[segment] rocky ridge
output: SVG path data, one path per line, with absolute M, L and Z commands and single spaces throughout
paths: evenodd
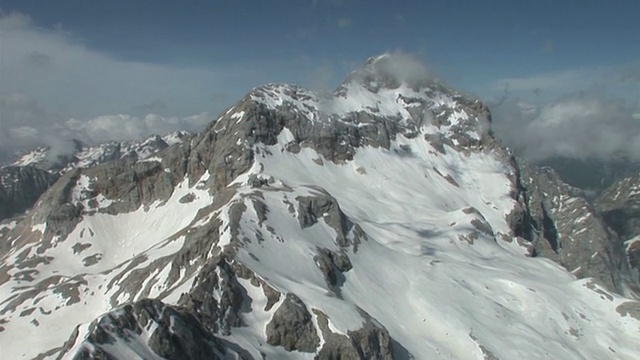
M 637 286 L 640 274 L 640 173 L 638 175 L 621 179 L 602 192 L 595 202 L 596 206 L 602 215 L 608 226 L 614 231 L 624 243 L 626 257 L 632 272 L 631 276 Z M 638 291 L 636 287 L 636 294 Z
M 520 203 L 525 205 L 526 213 L 518 222 L 517 232 L 531 243 L 533 255 L 546 257 L 560 264 L 579 278 L 591 278 L 612 291 L 633 296 L 638 287 L 638 281 L 631 278 L 629 265 L 625 258 L 623 242 L 617 234 L 608 227 L 605 219 L 586 198 L 583 191 L 564 183 L 552 168 L 536 168 L 519 159 L 520 181 Z
M 118 142 L 114 141 L 94 146 L 87 145 L 77 140 L 71 141 L 74 151 L 58 154 L 49 147 L 43 147 L 32 150 L 21 155 L 15 160 L 7 165 L 0 167 L 0 221 L 21 213 L 32 207 L 35 202 L 60 176 L 74 169 L 92 167 L 107 162 L 119 160 L 133 162 L 148 158 L 171 145 L 181 142 L 190 137 L 189 133 L 182 131 L 167 134 L 163 136 L 153 135 L 141 141 Z

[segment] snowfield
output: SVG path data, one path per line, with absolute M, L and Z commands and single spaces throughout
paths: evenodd
M 435 156 L 423 139 L 410 140 L 401 138 L 390 150 L 366 148 L 360 150 L 353 161 L 341 166 L 325 161 L 322 166 L 313 161 L 320 156 L 308 148 L 295 155 L 278 146 L 268 149 L 272 155 L 259 160 L 262 176 L 271 176 L 295 189 L 311 185 L 318 186 L 336 198 L 345 214 L 364 229 L 370 240 L 349 255 L 354 269 L 347 272 L 342 290 L 343 302 L 326 296 L 318 270 L 308 266 L 312 259 L 304 256 L 304 248 L 317 246 L 325 239 L 323 246 L 331 247 L 331 234 L 314 234 L 286 235 L 285 229 L 296 228 L 294 223 L 275 232 L 289 241 L 266 240 L 258 245 L 254 241 L 240 253 L 239 259 L 281 291 L 295 293 L 312 307 L 326 312 L 335 331 L 342 334 L 361 326 L 355 305 L 364 310 L 388 329 L 392 338 L 417 358 L 465 359 L 492 355 L 502 359 L 533 358 L 581 359 L 596 358 L 635 358 L 640 348 L 637 344 L 640 322 L 628 316 L 623 317 L 614 309 L 626 301 L 591 284 L 589 280 L 578 280 L 563 268 L 547 259 L 524 257 L 525 251 L 514 242 L 509 243 L 483 233 L 472 245 L 459 239 L 459 235 L 473 230 L 470 221 L 477 215 L 464 213 L 463 208 L 477 208 L 496 233 L 509 231 L 504 217 L 513 206 L 506 168 L 490 156 L 450 154 Z M 274 214 L 286 213 L 285 204 L 275 199 L 266 203 Z M 400 144 L 412 146 L 412 158 L 406 159 L 395 152 Z M 448 182 L 441 174 L 453 174 L 459 187 Z M 269 225 L 282 227 L 286 220 L 277 219 Z

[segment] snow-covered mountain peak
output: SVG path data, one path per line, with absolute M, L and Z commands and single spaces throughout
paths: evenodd
M 185 139 L 192 135 L 187 131 L 182 130 L 180 131 L 175 131 L 162 136 L 162 138 L 167 145 L 171 146 L 180 143 Z
M 434 82 L 416 87 L 405 81 L 374 89 L 355 81 L 347 81 L 333 94 L 319 94 L 296 86 L 271 84 L 256 88 L 196 136 L 139 161 L 116 161 L 68 171 L 46 192 L 23 220 L 0 226 L 0 331 L 9 339 L 34 338 L 28 348 L 18 341 L 2 345 L 10 357 L 117 358 L 198 358 L 205 351 L 221 358 L 275 359 L 546 358 L 637 358 L 637 352 L 640 304 L 616 294 L 624 269 L 616 257 L 618 249 L 597 216 L 577 194 L 568 193 L 553 173 L 539 172 L 517 161 L 494 140 L 489 128 L 489 112 L 480 102 Z M 386 55 L 372 60 L 363 68 L 381 66 L 392 57 Z M 141 148 L 158 140 L 150 137 Z
M 415 90 L 435 84 L 435 80 L 426 67 L 416 59 L 406 55 L 395 53 L 386 53 L 368 59 L 363 66 L 351 73 L 342 84 L 357 83 L 375 93 L 381 89 L 396 89 L 403 85 Z
M 27 152 L 21 155 L 14 161 L 8 165 L 21 167 L 32 165 L 50 171 L 63 173 L 74 168 L 85 168 L 109 161 L 121 159 L 142 160 L 172 145 L 180 143 L 192 134 L 185 131 L 175 131 L 162 136 L 156 135 L 151 135 L 142 140 L 112 141 L 94 145 L 90 145 L 76 139 L 70 140 L 64 151 L 50 147 L 40 147 Z
M 45 160 L 47 156 L 48 148 L 44 147 L 39 147 L 21 155 L 17 160 L 12 163 L 12 165 L 17 166 L 26 166 L 41 163 Z
M 420 69 L 398 74 L 393 56 L 388 54 L 369 61 L 360 69 L 352 73 L 333 93 L 318 93 L 295 85 L 271 84 L 256 88 L 238 104 L 228 110 L 214 126 L 216 133 L 226 129 L 234 129 L 246 120 L 256 121 L 255 114 L 277 113 L 282 120 L 280 124 L 274 124 L 276 135 L 283 126 L 289 128 L 297 142 L 302 142 L 316 133 L 332 133 L 341 137 L 338 143 L 351 146 L 372 145 L 388 148 L 389 140 L 399 133 L 409 137 L 424 136 L 440 151 L 444 151 L 444 144 L 460 150 L 477 149 L 492 142 L 491 137 L 487 136 L 490 130 L 490 116 L 488 110 L 479 100 L 459 92 L 426 77 L 425 70 Z M 423 71 L 414 77 L 409 77 L 409 73 Z

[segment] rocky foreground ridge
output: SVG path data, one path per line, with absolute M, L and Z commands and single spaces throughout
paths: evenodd
M 501 146 L 490 131 L 490 112 L 481 102 L 415 71 L 409 77 L 392 54 L 371 59 L 331 94 L 319 94 L 296 86 L 271 84 L 256 88 L 199 134 L 135 162 L 124 159 L 66 170 L 23 218 L 5 220 L 0 227 L 0 326 L 3 350 L 13 358 L 192 358 L 240 358 L 397 359 L 420 358 L 637 358 L 640 354 L 640 314 L 635 243 L 628 231 L 613 225 L 606 200 L 591 205 L 580 190 L 564 184 L 551 169 L 532 167 Z M 635 229 L 633 213 L 623 227 Z

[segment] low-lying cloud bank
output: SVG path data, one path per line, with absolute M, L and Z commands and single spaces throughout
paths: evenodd
M 564 96 L 544 104 L 534 105 L 518 98 L 507 98 L 492 105 L 493 128 L 497 135 L 517 153 L 535 162 L 539 162 L 558 157 L 580 160 L 596 159 L 606 161 L 623 157 L 633 161 L 640 161 L 640 111 L 637 104 L 619 97 L 614 97 L 602 89 L 593 89 Z
M 27 15 L 19 13 L 8 13 L 0 11 L 0 71 L 2 78 L 0 89 L 0 159 L 9 157 L 14 153 L 38 146 L 60 144 L 74 138 L 90 143 L 143 138 L 153 133 L 160 134 L 177 130 L 198 131 L 228 105 L 229 99 L 246 91 L 243 85 L 253 73 L 241 68 L 218 68 L 214 65 L 204 68 L 170 66 L 120 59 L 91 48 L 75 35 L 58 28 L 44 28 L 38 25 Z
M 106 115 L 86 120 L 71 119 L 58 123 L 51 127 L 43 128 L 38 128 L 30 126 L 22 126 L 10 128 L 5 132 L 0 132 L 0 160 L 10 160 L 15 157 L 15 153 L 42 146 L 47 146 L 57 155 L 63 155 L 70 154 L 75 151 L 72 139 L 77 139 L 89 144 L 98 144 L 113 141 L 123 141 L 143 139 L 152 134 L 162 135 L 179 130 L 184 130 L 195 133 L 212 121 L 215 118 L 206 112 L 185 118 L 171 117 L 165 117 L 155 114 L 150 114 L 140 117 L 125 114 L 111 115 Z

